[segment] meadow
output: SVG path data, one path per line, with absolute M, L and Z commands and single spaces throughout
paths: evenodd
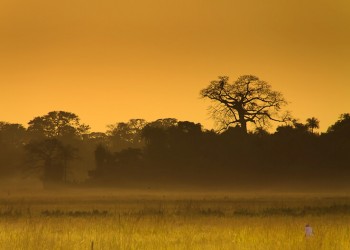
M 243 194 L 221 193 L 158 193 L 120 192 L 116 191 L 96 193 L 68 192 L 59 194 L 49 193 L 32 195 L 6 194 L 0 198 L 0 249 L 36 249 L 147 249 L 204 249 L 275 250 L 319 249 L 343 250 L 350 249 L 350 197 L 344 194 L 257 194 L 247 193 Z M 314 231 L 314 236 L 305 239 L 304 232 L 305 224 L 310 224 Z

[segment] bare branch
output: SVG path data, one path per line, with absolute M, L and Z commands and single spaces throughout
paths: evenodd
M 281 122 L 287 120 L 278 116 L 279 112 L 287 103 L 280 92 L 271 90 L 271 86 L 266 82 L 258 79 L 258 77 L 250 75 L 243 75 L 230 85 L 228 82 L 229 78 L 226 76 L 219 77 L 219 81 L 212 81 L 211 84 L 200 92 L 202 97 L 208 98 L 216 104 L 210 108 L 210 114 L 215 121 L 223 128 L 227 128 L 233 125 L 240 125 L 247 133 L 247 123 L 250 123 L 257 127 L 264 127 L 269 125 L 269 121 Z

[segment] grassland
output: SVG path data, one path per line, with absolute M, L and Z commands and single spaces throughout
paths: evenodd
M 316 249 L 343 250 L 350 249 L 350 198 L 346 195 L 309 195 L 223 194 L 151 194 L 111 193 L 82 195 L 78 193 L 71 195 L 57 195 L 51 194 L 26 196 L 20 195 L 7 195 L 0 198 L 0 249 L 49 249 L 127 249 L 234 249 L 245 250 L 260 249 L 279 250 Z M 310 223 L 314 230 L 314 236 L 306 239 L 304 235 L 304 225 Z

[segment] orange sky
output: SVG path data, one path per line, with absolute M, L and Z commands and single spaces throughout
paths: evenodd
M 106 125 L 132 118 L 144 118 L 149 121 L 159 118 L 170 117 L 202 123 L 207 128 L 211 128 L 213 124 L 207 113 L 208 102 L 199 98 L 199 91 L 220 75 L 229 75 L 233 79 L 244 74 L 253 74 L 270 83 L 275 90 L 281 91 L 290 103 L 288 109 L 302 121 L 311 116 L 319 118 L 321 122 L 321 130 L 325 130 L 342 113 L 350 111 L 350 2 L 346 0 L 267 0 L 263 1 L 257 0 L 168 0 L 127 1 L 111 0 L 0 0 L 0 120 L 25 124 L 35 116 L 43 115 L 52 110 L 62 110 L 74 112 L 95 131 L 105 131 Z

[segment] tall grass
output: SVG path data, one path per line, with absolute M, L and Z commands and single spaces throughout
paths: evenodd
M 213 197 L 206 199 L 196 197 L 183 199 L 179 198 L 136 198 L 130 199 L 111 197 L 87 199 L 80 198 L 0 199 L 0 249 L 26 249 L 30 250 L 47 249 L 91 249 L 91 242 L 94 242 L 94 249 L 237 249 L 241 250 L 264 249 L 274 250 L 321 249 L 343 250 L 350 249 L 350 201 L 347 197 L 329 198 L 302 198 L 298 197 L 280 198 L 257 197 L 243 198 L 228 197 L 224 198 Z M 314 236 L 306 239 L 304 235 L 304 224 L 311 224 L 314 230 Z

